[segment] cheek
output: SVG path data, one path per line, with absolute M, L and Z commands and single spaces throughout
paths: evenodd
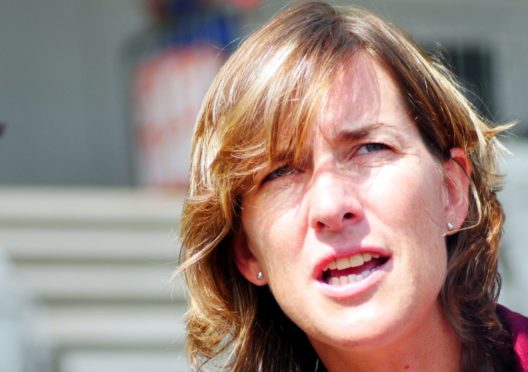
M 430 237 L 442 230 L 444 215 L 444 202 L 443 183 L 441 175 L 433 163 L 414 167 L 407 164 L 389 166 L 379 171 L 367 186 L 362 191 L 365 196 L 366 212 L 370 210 L 387 225 L 406 231 L 412 231 L 417 234 L 426 237 Z
M 426 167 L 407 167 L 380 173 L 375 187 L 370 188 L 371 195 L 368 200 L 374 200 L 372 223 L 379 223 L 385 231 L 386 243 L 398 248 L 405 247 L 398 254 L 405 256 L 407 261 L 416 280 L 428 282 L 432 285 L 440 285 L 445 275 L 447 260 L 447 254 L 444 237 L 445 227 L 445 222 L 443 177 L 436 166 L 432 164 Z
M 285 208 L 289 203 L 285 201 L 282 205 L 274 203 L 270 205 L 267 201 L 260 198 L 251 198 L 243 206 L 242 221 L 246 235 L 248 244 L 252 252 L 263 266 L 267 272 L 280 270 L 282 262 L 290 262 L 296 254 L 300 252 L 302 248 L 302 241 L 301 234 L 298 234 L 300 217 L 298 215 L 298 207 Z

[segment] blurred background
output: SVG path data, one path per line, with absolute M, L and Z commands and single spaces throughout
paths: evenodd
M 182 199 L 186 187 L 193 122 L 204 93 L 218 69 L 243 38 L 287 4 L 283 1 L 247 0 L 0 0 L 0 122 L 8 124 L 0 145 L 0 357 L 1 371 L 119 372 L 188 370 L 183 354 L 185 294 L 181 284 L 168 285 L 178 257 L 177 228 Z M 441 53 L 471 92 L 470 97 L 484 114 L 500 123 L 515 120 L 520 122 L 504 140 L 511 153 L 504 156 L 505 187 L 501 195 L 507 217 L 501 267 L 504 281 L 501 302 L 518 311 L 528 313 L 526 254 L 528 207 L 528 105 L 527 101 L 528 71 L 528 0 L 367 0 L 350 2 L 343 0 L 339 4 L 355 4 L 373 10 L 403 27 L 431 52 Z

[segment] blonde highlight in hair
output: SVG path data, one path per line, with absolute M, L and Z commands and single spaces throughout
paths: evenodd
M 385 67 L 396 83 L 429 151 L 441 161 L 448 160 L 450 148 L 461 147 L 469 156 L 472 164 L 470 204 L 468 217 L 462 229 L 456 234 L 447 238 L 448 272 L 441 296 L 447 318 L 463 343 L 462 370 L 478 368 L 499 370 L 508 360 L 492 350 L 508 348 L 507 333 L 494 312 L 500 283 L 497 268 L 498 249 L 504 216 L 496 195 L 501 183 L 496 163 L 500 146 L 495 136 L 507 127 L 494 127 L 482 117 L 468 101 L 453 76 L 443 65 L 427 56 L 399 29 L 369 12 L 355 8 L 335 8 L 323 3 L 306 3 L 286 9 L 246 40 L 222 68 L 207 94 L 197 121 L 194 137 L 190 188 L 184 205 L 180 232 L 182 244 L 179 273 L 183 273 L 189 294 L 187 350 L 191 364 L 197 369 L 223 352 L 228 352 L 224 366 L 231 371 L 294 371 L 313 370 L 317 357 L 303 332 L 285 316 L 267 288 L 256 287 L 243 278 L 236 268 L 231 250 L 240 228 L 240 197 L 253 183 L 255 175 L 282 153 L 295 161 L 301 161 L 301 151 L 307 144 L 309 130 L 324 102 L 331 83 L 341 69 L 358 51 L 365 52 Z

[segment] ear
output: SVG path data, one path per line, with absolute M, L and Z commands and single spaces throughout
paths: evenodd
M 445 177 L 446 193 L 444 202 L 447 220 L 445 221 L 446 227 L 449 222 L 454 226 L 454 231 L 458 230 L 462 225 L 467 217 L 469 202 L 469 191 L 472 168 L 471 162 L 465 152 L 460 148 L 452 148 L 450 151 L 451 158 L 443 164 Z
M 260 286 L 266 285 L 267 283 L 265 275 L 260 279 L 258 277 L 259 272 L 262 272 L 262 269 L 258 261 L 258 260 L 249 247 L 245 233 L 244 233 L 241 228 L 234 234 L 232 247 L 236 266 L 239 271 L 247 280 L 255 285 Z

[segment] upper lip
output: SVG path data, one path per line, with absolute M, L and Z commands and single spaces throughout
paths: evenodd
M 349 258 L 355 256 L 361 255 L 367 253 L 378 256 L 383 257 L 391 257 L 388 251 L 379 247 L 364 246 L 366 247 L 356 247 L 349 249 L 345 249 L 341 251 L 331 253 L 320 259 L 315 266 L 313 276 L 319 280 L 322 276 L 323 272 L 328 266 L 332 262 L 338 260 L 342 258 Z

